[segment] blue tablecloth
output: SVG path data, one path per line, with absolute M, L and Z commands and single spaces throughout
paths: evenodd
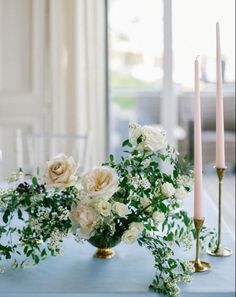
M 56 257 L 51 257 L 37 266 L 22 270 L 7 270 L 4 274 L 0 275 L 0 297 L 7 297 L 101 297 L 136 296 L 140 297 L 145 296 L 159 296 L 148 289 L 154 275 L 153 261 L 152 257 L 147 250 L 136 245 L 129 245 L 121 244 L 115 248 L 117 256 L 110 260 L 102 260 L 93 258 L 92 255 L 95 250 L 90 244 L 79 244 L 74 241 L 72 237 L 65 241 L 65 250 L 64 254 Z M 212 270 L 204 273 L 194 274 L 194 279 L 191 285 L 183 285 L 181 289 L 183 297 L 193 297 L 195 296 L 208 297 L 216 296 L 221 297 L 231 297 L 235 296 L 235 286 L 234 282 L 235 276 L 234 264 L 235 260 L 235 254 L 225 258 L 218 258 L 205 255 L 201 258 L 208 261 L 212 264 Z M 214 225 L 217 223 L 216 210 L 207 194 L 204 194 L 204 206 L 206 210 L 206 222 L 210 225 Z M 224 225 L 223 242 L 234 249 L 234 241 L 229 229 Z M 194 250 L 190 252 L 182 253 L 182 257 L 189 259 L 193 259 L 195 254 Z M 192 209 L 192 197 L 191 195 L 186 204 L 187 208 Z

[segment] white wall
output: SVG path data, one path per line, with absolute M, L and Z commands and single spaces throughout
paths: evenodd
M 105 105 L 105 1 L 88 0 L 0 0 L 0 149 L 2 153 L 2 162 L 0 159 L 0 175 L 6 176 L 17 166 L 16 157 L 16 132 L 19 128 L 26 132 L 41 133 L 85 133 L 90 132 L 92 139 L 92 146 L 91 165 L 103 162 L 105 154 L 105 126 L 106 122 Z

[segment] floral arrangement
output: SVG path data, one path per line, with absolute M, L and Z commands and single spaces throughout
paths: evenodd
M 19 170 L 11 176 L 8 189 L 0 189 L 0 264 L 3 259 L 12 259 L 11 268 L 25 267 L 32 263 L 37 264 L 49 254 L 56 255 L 61 252 L 61 243 L 69 234 L 73 233 L 77 241 L 87 240 L 96 246 L 104 238 L 112 247 L 123 240 L 127 245 L 136 242 L 150 250 L 155 260 L 156 275 L 150 287 L 155 291 L 172 296 L 178 296 L 180 291 L 178 286 L 180 282 L 190 283 L 193 270 L 193 265 L 185 259 L 179 259 L 175 257 L 175 247 L 183 247 L 187 250 L 191 248 L 195 233 L 192 219 L 188 215 L 182 208 L 182 201 L 193 188 L 193 173 L 187 159 L 180 160 L 177 152 L 167 144 L 165 132 L 161 129 L 155 129 L 148 126 L 133 124 L 130 128 L 130 138 L 123 142 L 124 154 L 119 162 L 115 162 L 113 154 L 109 158 L 109 162 L 93 169 L 81 176 L 77 175 L 77 166 L 72 157 L 68 157 L 62 154 L 47 163 L 47 168 L 44 181 L 34 176 L 31 182 L 22 181 L 22 171 Z M 165 162 L 171 166 L 171 171 L 168 175 L 160 169 Z M 202 235 L 203 240 L 214 233 L 205 229 Z M 212 239 L 208 244 L 212 246 Z

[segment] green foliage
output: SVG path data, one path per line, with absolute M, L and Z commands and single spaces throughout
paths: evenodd
M 112 196 L 112 202 L 116 201 L 128 205 L 130 213 L 125 217 L 106 218 L 96 231 L 96 235 L 108 236 L 113 239 L 120 239 L 129 228 L 131 223 L 142 223 L 144 229 L 137 242 L 148 249 L 153 254 L 156 273 L 151 288 L 156 292 L 165 294 L 171 297 L 179 295 L 178 283 L 191 281 L 192 266 L 186 260 L 178 259 L 175 254 L 177 248 L 190 249 L 195 235 L 194 222 L 182 208 L 182 202 L 173 195 L 169 197 L 162 190 L 162 185 L 167 183 L 176 189 L 184 188 L 186 193 L 191 191 L 191 182 L 193 177 L 192 168 L 186 157 L 181 161 L 175 150 L 169 146 L 164 150 L 152 151 L 144 148 L 140 149 L 144 140 L 143 134 L 137 138 L 135 145 L 128 139 L 123 142 L 124 152 L 120 162 L 116 164 L 114 156 L 110 154 L 108 163 L 102 165 L 113 167 L 118 175 L 119 180 L 118 189 Z M 33 177 L 31 183 L 20 183 L 7 190 L 0 192 L 0 211 L 2 222 L 0 219 L 0 264 L 3 259 L 12 259 L 12 268 L 21 268 L 31 264 L 37 264 L 49 255 L 58 255 L 61 250 L 61 243 L 71 230 L 72 226 L 69 217 L 71 206 L 80 199 L 80 191 L 74 186 L 61 189 L 48 187 Z M 201 236 L 202 243 L 207 242 L 211 248 L 215 243 L 215 232 L 204 227 Z M 172 165 L 173 170 L 169 175 L 161 170 L 160 162 L 166 162 Z M 161 215 L 162 219 L 156 222 L 154 218 L 154 214 Z M 18 171 L 12 181 L 16 182 L 21 171 Z M 113 223 L 115 228 L 111 227 Z
M 46 258 L 49 254 L 54 255 L 58 254 L 61 250 L 60 243 L 70 230 L 71 226 L 71 222 L 68 217 L 69 212 L 71 205 L 76 198 L 77 192 L 73 186 L 62 190 L 52 189 L 46 189 L 44 185 L 39 185 L 37 179 L 33 178 L 31 184 L 27 183 L 21 183 L 15 188 L 7 190 L 0 195 L 0 205 L 4 204 L 4 208 L 0 209 L 0 215 L 2 211 L 2 223 L 0 222 L 0 264 L 3 259 L 13 259 L 12 268 L 24 267 L 30 264 L 38 264 L 41 260 Z M 16 218 L 22 222 L 20 225 L 17 221 Z

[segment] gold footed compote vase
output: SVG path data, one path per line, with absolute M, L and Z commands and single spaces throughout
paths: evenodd
M 95 251 L 94 257 L 101 259 L 110 259 L 114 257 L 115 256 L 115 252 L 112 248 L 119 244 L 121 240 L 121 238 L 119 237 L 114 237 L 101 235 L 98 235 L 91 237 L 88 241 L 90 244 L 97 248 L 96 253 Z
M 229 248 L 221 244 L 221 233 L 222 213 L 222 187 L 223 179 L 225 172 L 226 168 L 216 168 L 216 171 L 218 178 L 219 183 L 218 188 L 219 193 L 218 202 L 218 235 L 216 248 L 213 250 L 208 250 L 207 253 L 212 256 L 223 257 L 232 255 L 232 249 Z

